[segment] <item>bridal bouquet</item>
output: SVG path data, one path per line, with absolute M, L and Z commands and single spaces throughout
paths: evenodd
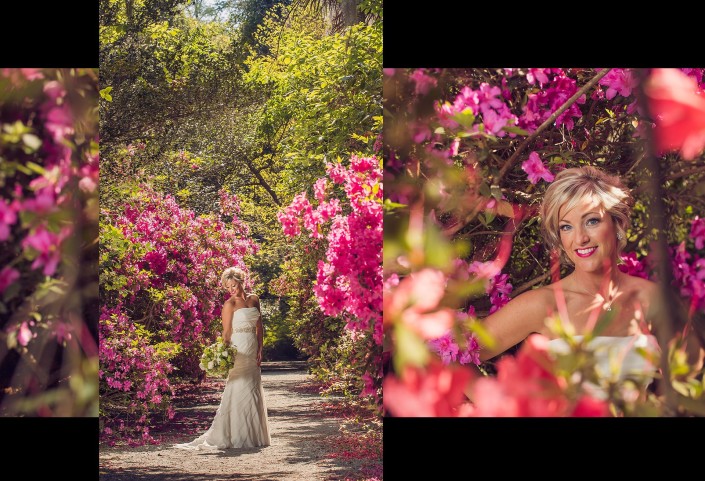
M 216 377 L 225 377 L 233 367 L 237 352 L 237 348 L 224 342 L 222 338 L 218 337 L 216 342 L 205 348 L 200 361 L 199 367 L 209 375 Z

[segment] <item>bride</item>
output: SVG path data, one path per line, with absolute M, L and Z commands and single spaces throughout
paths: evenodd
M 233 369 L 229 372 L 220 405 L 210 428 L 202 435 L 190 443 L 179 444 L 174 447 L 186 449 L 215 448 L 221 449 L 266 446 L 271 444 L 265 401 L 261 381 L 260 367 L 262 358 L 263 330 L 258 296 L 252 294 L 246 295 L 244 288 L 245 272 L 239 268 L 231 267 L 222 272 L 221 285 L 227 289 L 231 296 L 225 303 L 222 311 L 223 339 L 228 340 L 238 349 Z
M 640 378 L 648 382 L 653 380 L 658 368 L 639 352 L 658 352 L 659 348 L 655 338 L 650 332 L 649 309 L 658 295 L 658 286 L 653 282 L 621 272 L 617 266 L 620 253 L 626 245 L 626 231 L 629 226 L 632 198 L 619 179 L 592 166 L 562 170 L 547 190 L 541 208 L 541 226 L 548 248 L 560 255 L 562 263 L 573 267 L 573 272 L 552 284 L 523 293 L 483 320 L 483 325 L 495 343 L 481 346 L 480 359 L 484 361 L 498 355 L 520 342 L 532 333 L 539 333 L 549 338 L 548 349 L 556 354 L 565 353 L 569 347 L 543 321 L 552 313 L 560 313 L 579 337 L 593 330 L 599 318 L 609 313 L 610 323 L 587 345 L 594 351 L 601 375 L 617 381 L 627 378 Z M 618 368 L 615 376 L 615 362 Z

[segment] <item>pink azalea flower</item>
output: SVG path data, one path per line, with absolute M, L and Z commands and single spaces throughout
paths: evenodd
M 66 91 L 62 85 L 56 80 L 53 80 L 48 82 L 44 85 L 43 89 L 45 93 L 50 99 L 55 100 L 65 97 Z
M 60 234 L 55 234 L 47 231 L 42 225 L 31 234 L 26 237 L 22 242 L 23 247 L 29 247 L 37 251 L 38 255 L 32 264 L 32 268 L 36 269 L 44 265 L 43 273 L 48 276 L 53 275 L 56 270 L 61 257 L 60 244 L 69 231 L 64 229 Z
M 30 330 L 27 322 L 22 322 L 22 323 L 18 332 L 17 340 L 22 346 L 26 346 L 33 337 L 31 330 Z
M 461 353 L 459 360 L 459 364 L 467 364 L 472 363 L 478 365 L 481 363 L 479 355 L 480 355 L 480 346 L 475 334 L 471 333 L 472 334 L 466 335 L 466 347 Z
M 695 79 L 676 69 L 653 69 L 644 88 L 646 94 L 648 98 L 650 111 L 655 122 L 654 134 L 656 149 L 660 152 L 679 150 L 683 159 L 692 160 L 705 149 L 705 98 L 698 86 Z
M 10 284 L 14 283 L 20 276 L 19 272 L 13 268 L 5 267 L 0 272 L 0 293 L 4 292 Z
M 429 341 L 428 344 L 432 351 L 437 353 L 440 357 L 444 365 L 448 365 L 451 361 L 455 362 L 457 358 L 459 350 L 459 347 L 454 338 L 452 332 L 447 332 L 446 334 L 436 339 Z
M 584 394 L 577 402 L 571 415 L 573 417 L 605 417 L 610 415 L 608 404 L 606 401 L 600 400 Z
M 456 415 L 456 409 L 464 399 L 464 391 L 473 374 L 467 368 L 446 366 L 436 361 L 432 361 L 425 369 L 414 367 L 407 365 L 400 378 L 388 376 L 383 380 L 384 406 L 393 416 L 408 417 L 448 417 Z
M 426 339 L 433 339 L 443 336 L 452 326 L 455 318 L 454 311 L 448 308 L 437 309 L 445 291 L 445 277 L 441 271 L 428 268 L 411 274 L 400 282 L 398 287 L 392 291 L 389 296 L 384 296 L 384 306 L 383 311 L 385 324 L 390 323 L 397 317 L 410 328 Z
M 551 182 L 554 180 L 554 176 L 544 164 L 536 152 L 531 152 L 528 159 L 522 163 L 522 169 L 527 173 L 529 180 L 532 184 L 536 184 L 542 179 L 547 182 Z
M 437 82 L 435 78 L 428 75 L 424 73 L 423 69 L 417 69 L 408 77 L 415 82 L 415 93 L 425 95 L 432 87 L 436 86 Z
M 695 240 L 695 245 L 697 249 L 702 249 L 705 245 L 705 219 L 696 216 L 692 222 L 691 226 L 690 237 Z
M 12 206 L 7 204 L 4 200 L 0 200 L 0 242 L 8 239 L 10 232 L 10 226 L 16 222 L 17 216 L 15 211 Z
M 565 392 L 565 382 L 553 373 L 553 360 L 548 351 L 548 339 L 544 336 L 533 334 L 527 338 L 516 357 L 505 356 L 497 364 L 497 378 L 482 378 L 472 385 L 470 389 L 474 406 L 467 414 L 474 416 L 537 416 L 542 417 L 566 415 L 566 411 L 569 405 Z
M 24 75 L 26 79 L 31 81 L 44 78 L 43 74 L 39 68 L 19 68 L 20 72 Z
M 633 89 L 637 84 L 637 80 L 634 78 L 630 69 L 625 69 L 613 68 L 599 81 L 599 84 L 608 87 L 605 95 L 608 100 L 612 99 L 619 93 L 622 97 L 627 97 L 631 95 Z

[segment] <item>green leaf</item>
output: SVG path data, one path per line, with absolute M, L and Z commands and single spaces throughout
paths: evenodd
M 112 102 L 112 97 L 110 93 L 114 87 L 110 86 L 99 91 L 100 97 L 104 99 L 109 102 Z
M 488 198 L 491 197 L 491 192 L 490 188 L 486 182 L 482 182 L 479 190 L 481 195 Z
M 410 365 L 417 367 L 423 367 L 428 363 L 430 355 L 428 348 L 421 338 L 403 324 L 399 322 L 394 325 L 394 331 L 396 343 L 396 348 L 394 352 L 394 363 L 395 371 L 400 373 L 403 372 L 403 366 Z
M 27 161 L 26 163 L 26 167 L 32 171 L 40 175 L 44 175 L 46 171 L 43 167 L 31 161 Z
M 509 133 L 513 133 L 518 135 L 527 136 L 529 135 L 529 132 L 525 130 L 515 126 L 504 126 L 502 130 Z

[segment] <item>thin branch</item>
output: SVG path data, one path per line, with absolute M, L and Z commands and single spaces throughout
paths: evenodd
M 514 154 L 510 157 L 502 168 L 496 181 L 498 185 L 502 179 L 518 160 L 520 154 L 538 135 L 555 122 L 557 118 L 590 89 L 612 69 L 609 68 L 603 69 L 581 88 L 558 109 L 526 139 L 517 149 Z
M 528 137 L 522 142 L 514 153 L 505 163 L 494 183 L 499 184 L 501 181 L 519 159 L 519 156 L 528 145 L 532 142 L 546 129 L 555 122 L 557 118 L 583 95 L 595 85 L 612 69 L 606 68 L 599 72 L 560 107 L 540 126 Z M 463 228 L 475 218 L 483 206 L 483 202 L 479 202 L 463 222 L 459 222 L 453 226 L 443 231 L 444 235 L 451 236 Z
M 551 275 L 550 269 L 547 272 L 526 282 L 518 287 L 512 291 L 511 297 L 514 297 L 518 295 L 527 290 L 533 286 L 543 281 Z

